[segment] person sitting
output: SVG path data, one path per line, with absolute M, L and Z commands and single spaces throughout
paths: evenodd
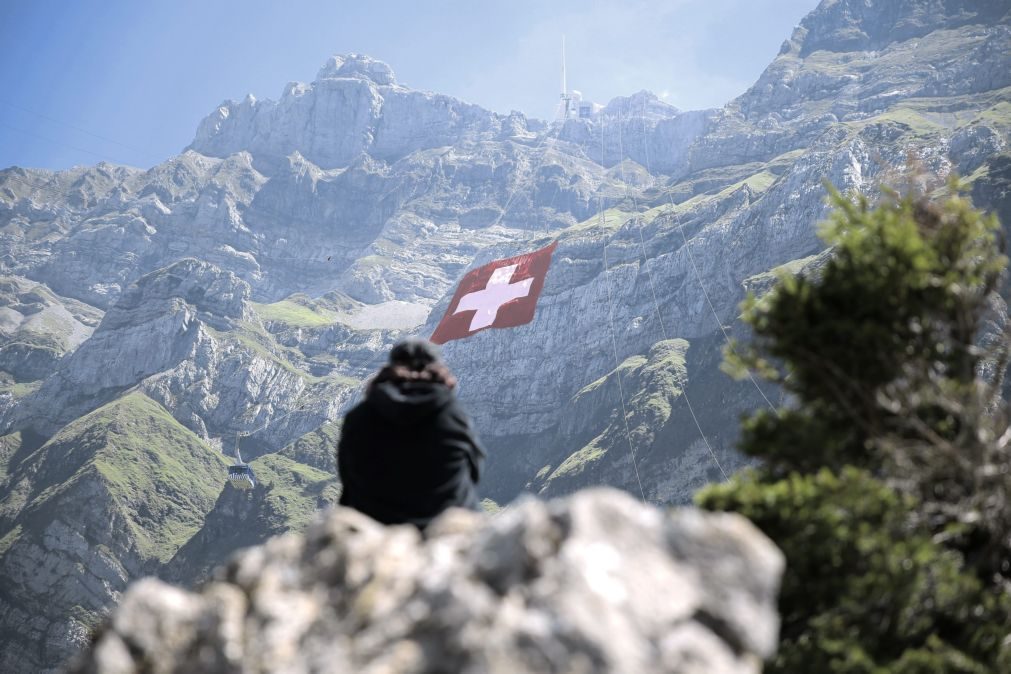
M 410 523 L 423 530 L 438 514 L 452 506 L 480 510 L 476 487 L 480 479 L 485 453 L 476 436 L 470 420 L 454 394 L 456 379 L 441 359 L 437 346 L 423 339 L 410 338 L 396 344 L 390 352 L 389 361 L 369 382 L 365 399 L 346 414 L 338 447 L 338 470 L 343 489 L 339 504 L 356 509 L 384 524 Z

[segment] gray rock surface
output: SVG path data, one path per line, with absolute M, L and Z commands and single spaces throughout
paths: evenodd
M 27 382 L 41 380 L 56 370 L 62 358 L 89 338 L 102 317 L 102 312 L 81 302 L 57 296 L 45 286 L 20 277 L 0 277 L 0 337 L 4 341 L 0 348 L 0 370 L 8 374 L 14 381 Z
M 507 118 L 447 96 L 410 90 L 397 84 L 392 69 L 386 64 L 362 55 L 333 56 L 320 70 L 312 85 L 288 84 L 279 101 L 259 101 L 251 95 L 240 102 L 228 101 L 202 121 L 190 149 L 209 156 L 226 157 L 238 151 L 250 151 L 267 170 L 295 151 L 323 169 L 345 168 L 364 153 L 388 161 L 399 159 L 413 151 L 459 144 L 464 141 L 492 137 L 510 130 Z M 425 134 L 417 133 L 418 128 L 425 128 Z
M 72 420 L 117 397 L 138 383 L 148 395 L 173 410 L 178 420 L 203 437 L 210 438 L 208 425 L 218 438 L 255 428 L 265 408 L 293 413 L 287 432 L 307 432 L 326 419 L 319 411 L 302 413 L 307 398 L 326 399 L 326 409 L 349 397 L 348 380 L 316 381 L 311 375 L 293 367 L 283 348 L 260 325 L 248 300 L 250 287 L 240 279 L 207 263 L 188 258 L 147 275 L 126 290 L 106 314 L 92 336 L 67 358 L 67 362 L 18 406 L 9 423 L 16 428 L 30 427 L 48 436 Z M 217 382 L 216 395 L 206 388 L 209 380 Z
M 752 525 L 740 516 L 684 509 L 665 513 L 614 490 L 597 489 L 548 503 L 527 498 L 492 518 L 452 510 L 434 523 L 423 539 L 413 527 L 383 527 L 347 508 L 332 511 L 301 535 L 287 535 L 240 553 L 197 592 L 188 592 L 151 579 L 134 583 L 92 646 L 69 671 L 123 674 L 130 672 L 486 672 L 491 674 L 602 673 L 740 674 L 760 672 L 762 659 L 774 653 L 778 631 L 776 600 L 783 555 Z

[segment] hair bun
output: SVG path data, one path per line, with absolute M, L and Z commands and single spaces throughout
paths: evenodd
M 408 337 L 395 344 L 390 353 L 389 362 L 407 367 L 412 370 L 418 371 L 422 370 L 431 363 L 439 362 L 441 358 L 440 351 L 436 345 L 423 338 L 415 337 Z

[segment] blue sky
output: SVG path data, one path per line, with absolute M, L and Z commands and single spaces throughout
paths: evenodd
M 566 35 L 570 87 L 599 102 L 647 88 L 683 109 L 719 106 L 741 93 L 756 79 L 800 19 L 817 4 L 817 0 L 518 0 L 490 2 L 475 0 L 354 2 L 311 0 L 0 0 L 0 166 L 58 168 L 109 161 L 148 168 L 181 151 L 190 141 L 200 120 L 222 101 L 252 93 L 259 98 L 276 98 L 288 81 L 311 81 L 330 53 L 362 52 L 389 63 L 403 85 L 452 95 L 503 113 L 516 109 L 534 117 L 550 117 L 560 89 L 560 37 Z

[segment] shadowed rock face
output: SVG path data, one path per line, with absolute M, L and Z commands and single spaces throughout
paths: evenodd
M 802 54 L 806 55 L 818 50 L 841 52 L 862 49 L 881 49 L 893 43 L 920 37 L 938 29 L 953 29 L 972 24 L 994 24 L 1006 17 L 1011 10 L 1011 5 L 1002 0 L 823 0 L 818 7 L 802 21 L 800 28 L 806 33 Z
M 90 650 L 71 667 L 70 672 L 368 672 L 609 673 L 630 672 L 732 674 L 759 673 L 762 659 L 774 652 L 778 631 L 776 596 L 784 563 L 781 553 L 756 528 L 740 516 L 684 510 L 665 513 L 613 490 L 597 489 L 552 502 L 524 500 L 491 519 L 468 512 L 450 511 L 433 524 L 423 539 L 413 527 L 383 527 L 352 510 L 337 508 L 309 527 L 305 535 L 286 535 L 241 553 L 215 574 L 215 580 L 194 594 L 150 579 L 133 584 Z

